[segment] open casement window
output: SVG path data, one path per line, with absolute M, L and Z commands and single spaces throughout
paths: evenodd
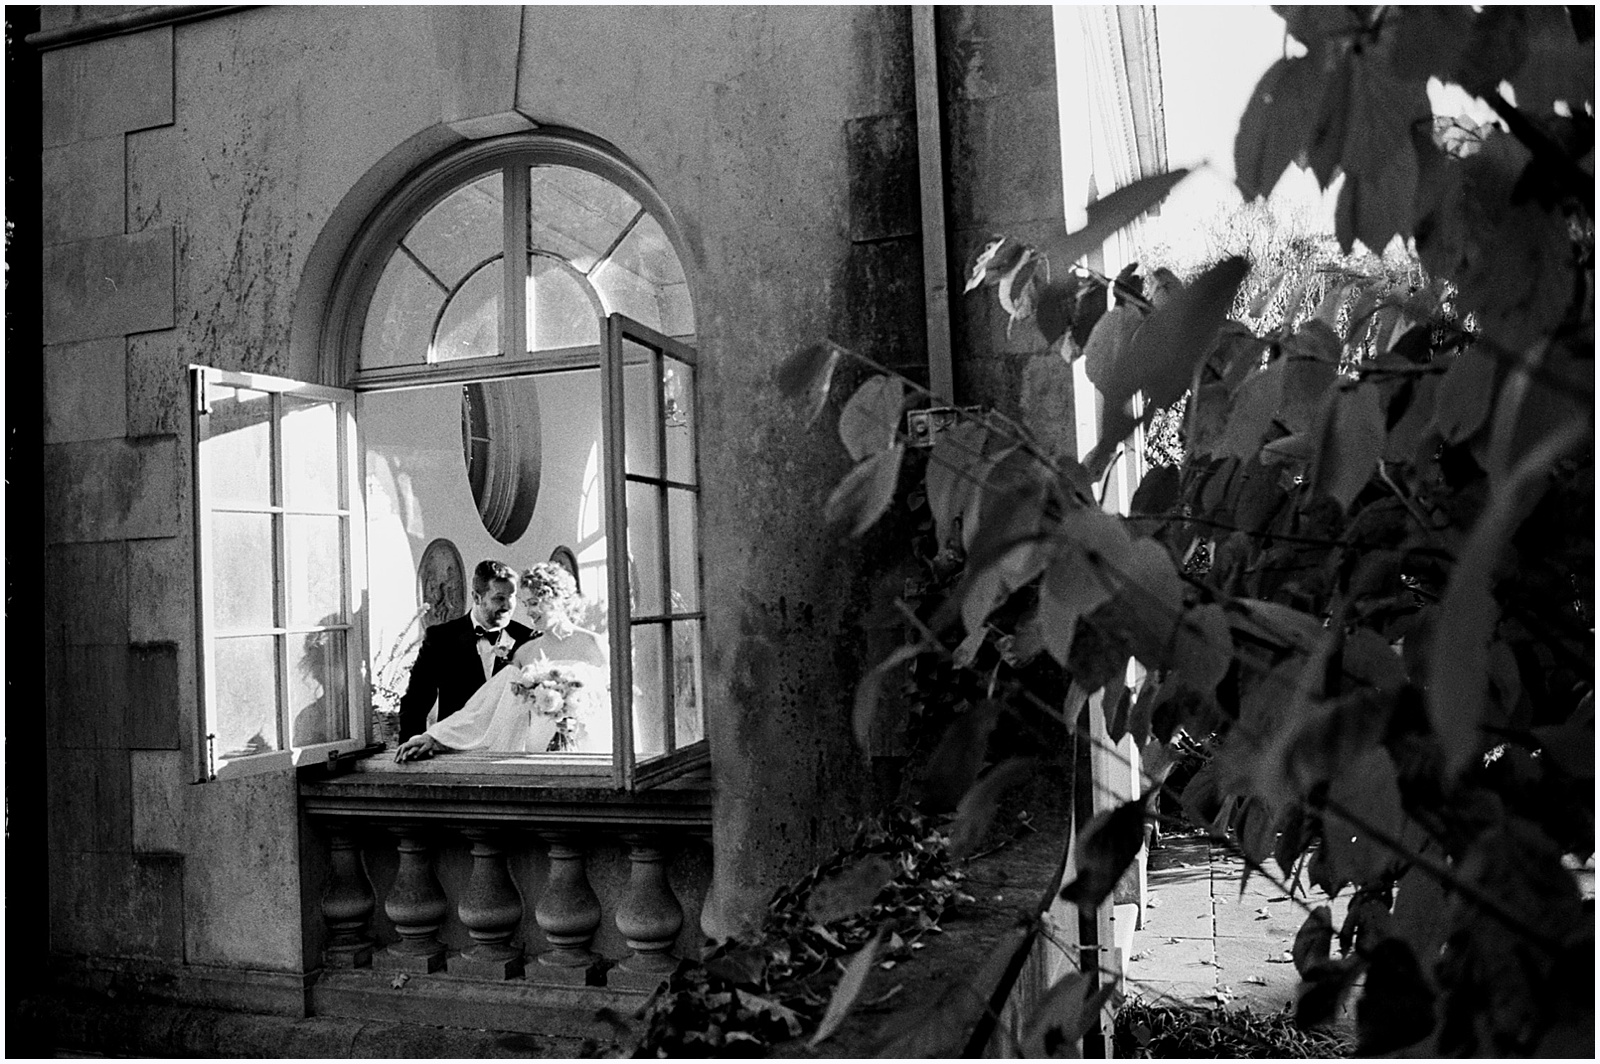
M 520 572 L 552 558 L 574 571 L 581 599 L 576 622 L 596 634 L 609 671 L 608 719 L 591 721 L 562 749 L 474 750 L 407 765 L 407 772 L 523 774 L 625 789 L 645 786 L 696 768 L 706 760 L 693 310 L 665 206 L 631 167 L 585 143 L 537 132 L 479 144 L 427 168 L 374 217 L 350 257 L 366 266 L 354 279 L 341 342 L 349 384 L 358 395 L 367 564 L 365 579 L 375 734 L 392 735 L 396 705 L 424 627 L 459 617 L 472 607 L 471 572 L 483 558 L 501 560 Z M 520 604 L 514 619 L 530 623 Z
M 354 392 L 261 375 L 191 366 L 200 702 L 199 779 L 219 779 L 289 767 L 354 751 L 366 744 L 365 714 L 352 711 L 368 701 L 351 575 L 362 567 L 359 493 L 354 491 Z

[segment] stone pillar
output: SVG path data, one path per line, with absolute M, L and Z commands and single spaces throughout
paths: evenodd
M 548 845 L 549 868 L 545 885 L 535 906 L 535 919 L 551 947 L 539 955 L 540 975 L 560 982 L 583 983 L 587 969 L 599 959 L 590 947 L 602 916 L 600 901 L 589 882 L 585 866 L 585 854 L 576 837 L 565 833 L 542 834 Z
M 624 840 L 628 843 L 631 867 L 628 886 L 616 913 L 616 925 L 633 953 L 618 965 L 619 970 L 608 976 L 608 984 L 628 985 L 635 983 L 652 987 L 675 968 L 678 959 L 671 951 L 683 921 L 683 910 L 666 879 L 666 851 L 654 838 L 630 835 Z
M 377 953 L 373 959 L 374 966 L 384 969 L 425 974 L 440 970 L 445 965 L 445 948 L 437 934 L 447 914 L 448 903 L 432 866 L 431 853 L 420 828 L 405 826 L 390 829 L 398 838 L 399 866 L 393 886 L 384 903 L 385 911 L 401 937 L 399 942 Z
M 471 843 L 472 870 L 467 888 L 459 904 L 458 913 L 474 944 L 450 961 L 449 969 L 452 973 L 502 980 L 520 976 L 524 969 L 523 950 L 511 943 L 520 926 L 523 910 L 522 900 L 509 873 L 503 848 L 498 845 L 495 830 L 486 828 L 466 828 L 463 833 Z
M 328 968 L 355 968 L 369 965 L 374 953 L 369 931 L 369 922 L 375 907 L 375 897 L 356 841 L 347 831 L 335 829 L 330 832 L 330 874 L 321 905 L 329 937 L 324 953 L 324 966 Z

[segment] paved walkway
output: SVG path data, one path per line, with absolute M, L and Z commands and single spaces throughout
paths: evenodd
M 1151 854 L 1148 876 L 1148 905 L 1143 929 L 1137 932 L 1127 966 L 1127 992 L 1154 1004 L 1250 1006 L 1256 1013 L 1275 1012 L 1294 1002 L 1298 978 L 1289 950 L 1309 908 L 1325 901 L 1315 889 L 1290 901 L 1273 883 L 1254 875 L 1240 893 L 1244 864 L 1201 837 L 1170 838 Z M 1331 903 L 1334 928 L 1341 927 L 1349 901 L 1348 890 Z

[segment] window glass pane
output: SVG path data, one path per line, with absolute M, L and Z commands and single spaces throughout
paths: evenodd
M 299 746 L 349 738 L 349 718 L 346 709 L 346 676 L 345 672 L 346 632 L 340 629 L 314 632 L 293 633 L 288 636 L 290 668 L 288 682 L 292 745 Z
M 438 362 L 493 356 L 500 353 L 500 301 L 502 281 L 501 261 L 497 259 L 476 270 L 451 298 L 440 321 L 431 354 L 432 360 Z
M 272 505 L 271 397 L 266 393 L 223 386 L 208 386 L 210 412 L 206 438 L 201 445 L 203 473 L 202 491 L 208 505 L 262 507 Z
M 626 444 L 626 471 L 630 474 L 654 477 L 662 476 L 659 450 L 660 414 L 661 410 L 655 352 L 626 338 L 623 342 L 623 377 Z
M 285 576 L 289 626 L 341 624 L 345 622 L 342 599 L 343 571 L 340 533 L 343 519 L 338 517 L 285 514 L 286 549 Z
M 671 608 L 673 612 L 689 612 L 699 610 L 699 582 L 697 494 L 683 489 L 667 489 L 667 511 L 670 558 Z
M 299 509 L 340 510 L 338 437 L 339 413 L 337 404 L 285 395 L 283 399 L 282 443 L 284 454 L 284 493 L 286 506 Z
M 448 294 L 448 288 L 426 274 L 404 253 L 397 252 L 386 266 L 368 309 L 363 332 L 360 363 L 362 370 L 426 363 L 434 322 L 441 304 Z
M 660 489 L 653 485 L 644 485 L 630 482 L 627 487 L 627 504 L 630 588 L 633 614 L 643 616 L 658 615 L 665 612 L 663 596 L 663 561 L 660 550 L 661 514 Z
M 702 690 L 701 620 L 677 621 L 671 625 L 674 722 L 676 738 L 675 746 L 680 748 L 700 740 L 704 735 Z
M 212 582 L 215 635 L 274 627 L 275 622 L 274 555 L 273 514 L 215 513 L 212 517 L 212 533 L 208 575 Z
M 506 471 L 513 499 L 532 497 L 532 508 L 520 533 L 502 543 L 489 532 L 473 492 L 463 450 L 463 386 L 459 384 L 362 394 L 359 400 L 365 451 L 369 617 L 373 672 L 380 674 L 388 654 L 424 605 L 423 592 L 470 606 L 470 574 L 480 560 L 493 557 L 521 570 L 548 559 L 557 547 L 566 547 L 578 560 L 580 591 L 589 600 L 581 624 L 602 633 L 607 630 L 607 545 L 604 533 L 603 445 L 601 441 L 599 368 L 595 366 L 494 382 L 507 403 L 506 416 L 526 419 L 538 408 L 537 454 L 528 446 L 526 433 L 488 434 L 486 461 Z M 450 553 L 442 546 L 426 553 L 439 540 L 461 556 L 460 572 L 437 561 Z M 507 448 L 503 468 L 492 449 Z M 450 579 L 452 588 L 440 588 L 440 579 Z
M 663 383 L 663 412 L 666 422 L 666 479 L 696 484 L 695 449 L 694 367 L 667 356 L 664 360 Z
M 502 250 L 502 174 L 497 171 L 451 193 L 419 220 L 402 243 L 416 257 L 422 267 L 449 287 L 454 287 L 479 264 Z
M 529 308 L 527 333 L 530 352 L 599 344 L 601 310 L 591 298 L 586 287 L 572 272 L 545 256 L 531 256 L 527 284 L 527 300 Z
M 632 196 L 600 176 L 565 166 L 537 166 L 530 169 L 530 214 L 533 248 L 552 252 L 569 261 L 581 272 L 587 273 L 639 213 L 639 204 Z
M 648 214 L 632 228 L 609 257 L 592 272 L 592 280 L 610 312 L 623 313 L 654 329 L 674 336 L 693 332 L 694 325 L 687 297 L 687 285 L 676 253 L 658 221 Z
M 633 650 L 633 704 L 632 708 L 636 757 L 640 759 L 661 754 L 667 751 L 664 715 L 665 702 L 663 688 L 665 659 L 663 652 L 665 626 L 660 624 L 635 625 L 632 630 Z
M 214 681 L 215 697 L 208 729 L 214 737 L 212 750 L 219 761 L 281 749 L 278 727 L 275 636 L 217 639 L 214 654 Z

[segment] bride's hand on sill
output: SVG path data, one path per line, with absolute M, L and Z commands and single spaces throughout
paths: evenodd
M 395 761 L 400 762 L 430 758 L 436 753 L 449 749 L 431 736 L 424 732 L 411 737 L 400 744 L 395 750 Z

